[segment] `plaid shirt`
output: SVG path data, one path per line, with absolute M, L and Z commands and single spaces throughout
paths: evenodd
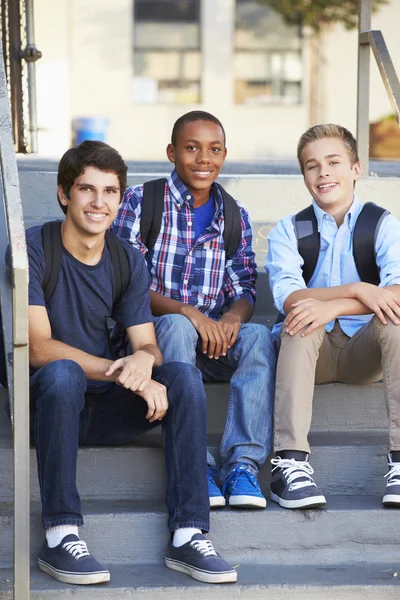
M 174 170 L 168 179 L 165 188 L 165 202 L 160 232 L 153 248 L 149 252 L 140 239 L 140 223 L 143 186 L 129 188 L 126 192 L 117 217 L 113 225 L 113 232 L 120 237 L 127 240 L 145 255 L 152 280 L 151 289 L 163 295 L 178 301 L 192 305 L 211 318 L 218 319 L 225 305 L 229 306 L 235 301 L 245 298 L 254 305 L 255 299 L 255 284 L 257 275 L 255 257 L 252 247 L 252 230 L 247 211 L 240 204 L 242 235 L 236 254 L 226 262 L 223 236 L 224 224 L 222 196 L 217 186 L 213 184 L 213 193 L 216 200 L 216 211 L 209 227 L 196 239 L 194 221 L 195 217 L 193 196 L 189 192 Z

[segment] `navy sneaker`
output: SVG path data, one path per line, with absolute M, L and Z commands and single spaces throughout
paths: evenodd
M 110 581 L 110 572 L 106 569 L 93 558 L 88 551 L 86 543 L 73 534 L 66 535 L 59 545 L 53 548 L 49 548 L 46 541 L 40 553 L 38 560 L 39 566 L 41 570 L 62 582 L 72 584 L 95 584 Z
M 216 482 L 218 475 L 218 470 L 212 467 L 208 467 L 207 471 L 208 485 L 208 490 L 210 505 L 211 508 L 223 507 L 226 503 L 225 499 L 220 490 Z
M 204 535 L 197 533 L 191 539 L 191 541 L 179 547 L 175 547 L 171 540 L 168 545 L 165 558 L 165 563 L 167 567 L 173 570 L 185 573 L 189 575 L 196 580 L 207 583 L 233 583 L 237 581 L 237 572 L 224 560 L 219 555 L 214 549 L 212 543 Z
M 270 461 L 273 466 L 271 484 L 271 499 L 280 504 L 281 507 L 293 509 L 298 508 L 311 508 L 326 505 L 326 500 L 314 482 L 311 476 L 314 472 L 308 461 L 308 455 L 306 455 L 306 460 L 296 460 L 293 458 L 281 458 L 279 455 Z
M 385 494 L 382 501 L 385 506 L 400 506 L 400 462 L 394 462 L 393 458 L 391 453 L 389 453 L 387 458 L 388 460 L 389 472 L 384 476 L 388 478 L 387 479 Z
M 265 498 L 262 493 L 257 479 L 246 463 L 241 463 L 232 471 L 227 476 L 222 487 L 222 491 L 228 502 L 229 506 L 249 508 L 265 508 L 267 503 Z

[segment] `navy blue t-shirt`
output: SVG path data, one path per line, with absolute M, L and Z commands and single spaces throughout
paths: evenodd
M 125 328 L 153 321 L 150 306 L 150 278 L 144 256 L 127 242 L 120 240 L 127 252 L 132 275 L 127 289 L 113 306 L 114 274 L 110 255 L 106 244 L 101 259 L 97 265 L 87 265 L 77 260 L 63 246 L 58 281 L 52 297 L 46 306 L 42 287 L 45 270 L 45 260 L 42 241 L 42 226 L 36 226 L 27 230 L 26 234 L 29 263 L 29 305 L 45 306 L 47 310 L 53 338 L 97 357 L 112 359 L 107 332 L 107 319 L 110 317 Z M 107 382 L 88 381 L 88 391 L 102 390 L 111 384 Z

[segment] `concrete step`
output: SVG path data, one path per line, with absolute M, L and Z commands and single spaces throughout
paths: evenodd
M 313 409 L 312 431 L 334 431 L 372 429 L 387 429 L 388 421 L 385 405 L 382 382 L 370 385 L 350 385 L 338 383 L 315 386 Z M 206 384 L 208 428 L 209 433 L 219 433 L 223 431 L 227 412 L 229 385 L 225 383 Z M 11 428 L 6 414 L 2 407 L 6 397 L 5 390 L 0 387 L 0 437 L 11 438 Z
M 110 583 L 93 586 L 70 586 L 57 582 L 34 566 L 31 572 L 31 598 L 39 600 L 60 600 L 72 596 L 77 600 L 171 600 L 191 598 L 189 600 L 205 600 L 212 597 L 221 600 L 394 600 L 398 600 L 400 591 L 400 577 L 395 577 L 399 566 L 394 560 L 386 565 L 379 564 L 351 565 L 331 565 L 327 568 L 319 565 L 294 566 L 268 565 L 239 565 L 238 570 L 238 582 L 234 584 L 213 586 L 197 582 L 185 575 L 169 570 L 161 564 L 123 565 L 110 565 L 111 579 Z M 0 600 L 12 600 L 12 588 L 13 575 L 11 569 L 0 569 Z
M 244 563 L 286 565 L 327 564 L 376 562 L 389 564 L 398 558 L 398 531 L 400 527 L 400 510 L 383 508 L 380 496 L 327 496 L 328 504 L 326 509 L 302 511 L 289 511 L 270 501 L 266 510 L 234 510 L 227 507 L 211 513 L 211 537 L 218 551 L 233 564 Z M 168 540 L 167 517 L 164 504 L 149 499 L 145 501 L 96 501 L 84 502 L 82 507 L 85 521 L 81 534 L 100 562 L 120 564 L 160 563 Z M 0 567 L 12 565 L 12 528 L 11 505 L 5 504 L 0 507 Z M 39 503 L 32 503 L 31 518 L 31 557 L 35 560 L 43 542 L 44 534 L 41 527 Z
M 156 432 L 139 437 L 136 444 L 110 447 L 80 447 L 78 459 L 78 488 L 83 499 L 134 499 L 143 500 L 147 498 L 163 500 L 165 494 L 166 478 L 161 435 Z M 315 471 L 314 477 L 320 488 L 327 494 L 382 494 L 385 486 L 383 476 L 387 471 L 386 452 L 387 434 L 383 431 L 323 432 L 310 434 L 310 440 L 313 450 L 311 463 Z M 0 438 L 0 501 L 7 502 L 12 501 L 12 449 L 4 447 Z M 38 489 L 35 449 L 31 449 L 31 499 L 36 500 L 40 498 Z M 259 480 L 264 493 L 268 494 L 270 475 L 270 464 L 268 460 L 260 471 Z M 218 461 L 220 436 L 209 435 L 209 449 Z

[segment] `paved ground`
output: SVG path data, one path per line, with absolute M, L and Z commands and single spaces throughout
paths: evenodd
M 222 173 L 243 174 L 299 174 L 300 170 L 295 160 L 284 160 L 272 159 L 270 160 L 255 162 L 241 162 L 227 161 L 224 166 Z M 26 156 L 18 156 L 18 166 L 19 170 L 30 171 L 57 171 L 57 160 L 45 159 L 31 155 Z M 171 163 L 164 161 L 128 161 L 129 172 L 134 173 L 159 173 L 163 174 L 168 173 L 171 169 Z M 381 177 L 400 177 L 400 158 L 399 161 L 370 161 L 370 175 L 375 175 Z

